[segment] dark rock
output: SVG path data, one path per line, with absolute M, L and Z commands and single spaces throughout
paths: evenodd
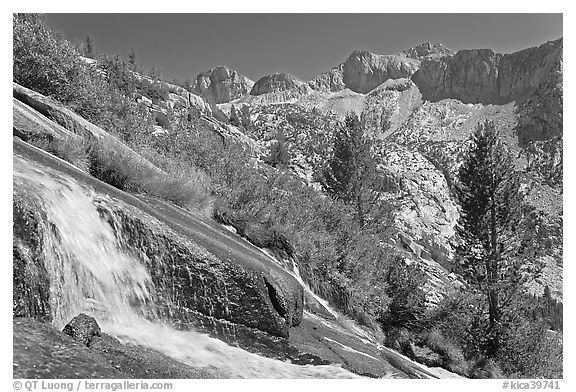
M 38 251 L 43 241 L 43 231 L 41 225 L 41 210 L 34 200 L 15 194 L 13 198 L 13 316 L 18 317 L 32 317 L 50 320 L 50 283 L 42 255 Z
M 82 313 L 72 319 L 64 328 L 62 332 L 72 337 L 73 339 L 86 346 L 89 346 L 92 340 L 96 336 L 100 336 L 101 330 L 95 319 L 83 313 Z

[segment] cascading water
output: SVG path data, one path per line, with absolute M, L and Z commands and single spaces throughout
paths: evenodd
M 114 336 L 122 342 L 150 347 L 193 367 L 214 369 L 219 374 L 232 378 L 277 378 L 281 377 L 300 378 L 359 377 L 354 374 L 337 366 L 296 365 L 260 356 L 232 346 L 203 334 L 193 331 L 180 331 L 165 323 L 156 316 L 154 298 L 154 286 L 143 261 L 123 251 L 111 227 L 100 215 L 93 202 L 95 195 L 93 191 L 72 179 L 42 165 L 15 155 L 14 160 L 14 187 L 26 190 L 31 195 L 35 195 L 46 214 L 48 225 L 43 228 L 45 263 L 50 279 L 50 301 L 53 323 L 61 329 L 71 318 L 82 312 L 95 317 L 104 332 Z

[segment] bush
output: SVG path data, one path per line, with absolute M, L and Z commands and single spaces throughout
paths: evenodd
M 503 310 L 501 322 L 494 333 L 498 333 L 500 344 L 498 350 L 492 358 L 486 357 L 489 326 L 487 311 L 481 298 L 473 294 L 463 292 L 443 301 L 436 310 L 429 315 L 428 322 L 436 327 L 442 336 L 447 337 L 463 350 L 466 360 L 477 362 L 470 368 L 470 377 L 477 377 L 490 374 L 495 375 L 502 374 L 507 377 L 520 378 L 562 378 L 562 335 L 548 330 L 544 320 L 535 320 L 531 317 L 536 303 L 531 297 L 518 294 Z
M 426 301 L 425 294 L 421 288 L 425 279 L 425 274 L 413 264 L 407 266 L 404 260 L 400 259 L 388 271 L 386 280 L 387 284 L 387 293 L 391 298 L 391 302 L 388 309 L 380 320 L 385 330 L 395 327 L 400 327 L 405 328 L 411 331 L 420 331 L 425 327 L 426 319 Z
M 78 77 L 83 70 L 76 49 L 68 42 L 63 39 L 46 26 L 42 17 L 37 14 L 13 14 L 13 79 L 16 83 L 32 89 L 42 94 L 51 96 L 60 101 L 69 101 L 75 94 L 75 88 Z
M 31 144 L 52 154 L 72 164 L 84 172 L 88 173 L 90 168 L 90 162 L 89 151 L 90 145 L 85 139 L 78 137 L 73 137 L 62 139 L 48 137 L 50 138 L 37 138 L 28 140 Z
M 107 141 L 93 141 L 90 150 L 90 174 L 99 179 L 121 190 L 144 193 L 167 200 L 183 207 L 200 211 L 209 216 L 212 211 L 211 185 L 207 176 L 190 164 L 184 162 L 172 161 L 168 158 L 151 150 L 141 155 L 161 167 L 168 168 L 167 173 L 151 175 L 150 170 L 145 168 L 142 163 L 122 153 Z
M 456 343 L 444 337 L 437 328 L 432 330 L 424 334 L 424 344 L 436 353 L 438 353 L 442 361 L 442 367 L 450 371 L 466 376 L 468 373 L 468 364 L 464 357 L 461 348 L 458 347 Z

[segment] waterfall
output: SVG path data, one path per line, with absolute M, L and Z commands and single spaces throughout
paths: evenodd
M 338 366 L 326 365 L 297 365 L 257 355 L 192 330 L 177 330 L 156 315 L 154 297 L 155 287 L 143 261 L 136 256 L 123 251 L 111 226 L 100 215 L 94 203 L 96 193 L 90 188 L 61 173 L 14 154 L 13 187 L 36 199 L 47 216 L 42 228 L 45 266 L 50 278 L 50 301 L 53 323 L 59 330 L 72 318 L 82 312 L 94 317 L 104 331 L 122 342 L 149 347 L 191 366 L 212 369 L 225 377 L 236 378 L 277 378 L 281 377 L 300 378 L 329 378 L 333 377 L 350 378 L 358 376 Z

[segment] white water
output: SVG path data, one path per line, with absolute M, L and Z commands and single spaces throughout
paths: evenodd
M 278 264 L 283 267 L 286 272 L 287 272 L 297 280 L 305 292 L 312 298 L 329 313 L 336 319 L 339 317 L 338 313 L 333 309 L 329 305 L 328 301 L 322 298 L 312 291 L 308 285 L 304 282 L 300 274 L 299 269 L 296 263 L 292 260 L 287 260 L 283 263 L 278 260 L 271 251 L 265 248 L 258 248 L 271 259 Z
M 194 367 L 213 369 L 214 373 L 225 377 L 242 378 L 334 378 L 352 378 L 358 376 L 337 366 L 301 366 L 267 358 L 228 345 L 221 341 L 193 331 L 179 331 L 154 318 L 153 285 L 150 277 L 141 260 L 123 252 L 109 224 L 101 218 L 93 202 L 95 194 L 72 179 L 15 155 L 14 160 L 14 189 L 26 189 L 28 194 L 36 194 L 41 202 L 53 229 L 44 229 L 47 269 L 50 276 L 51 288 L 51 304 L 54 323 L 59 329 L 78 313 L 84 312 L 96 318 L 103 331 L 116 337 L 122 342 L 145 346 L 156 350 Z

